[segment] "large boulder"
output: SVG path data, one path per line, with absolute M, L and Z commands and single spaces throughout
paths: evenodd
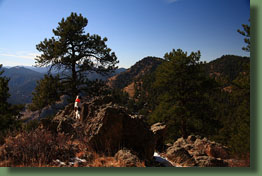
M 90 117 L 84 118 L 88 120 L 86 120 L 85 132 L 88 137 L 88 141 L 92 148 L 99 152 L 105 152 L 108 154 L 114 154 L 121 148 L 125 147 L 134 151 L 137 152 L 139 157 L 147 160 L 151 160 L 153 156 L 155 146 L 155 142 L 153 138 L 153 134 L 150 130 L 148 126 L 142 120 L 137 118 L 133 118 L 127 113 L 125 109 L 115 105 L 108 104 L 100 109 L 94 117 Z

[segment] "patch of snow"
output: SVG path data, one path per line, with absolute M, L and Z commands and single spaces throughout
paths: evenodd
M 155 161 L 156 161 L 163 164 L 164 166 L 169 167 L 174 167 L 174 166 L 171 161 L 170 161 L 166 158 L 160 156 L 159 153 L 155 152 L 154 151 L 154 155 Z
M 66 163 L 61 161 L 58 159 L 54 161 L 57 162 L 59 164 L 61 165 L 59 166 L 65 166 L 66 164 Z
M 72 166 L 76 163 L 72 162 L 67 163 L 71 166 Z
M 81 163 L 86 162 L 88 162 L 84 159 L 81 159 L 77 157 L 76 157 L 72 159 L 78 162 L 83 162 Z

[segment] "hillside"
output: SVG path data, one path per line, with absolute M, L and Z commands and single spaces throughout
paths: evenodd
M 251 61 L 250 60 L 248 57 L 244 57 L 232 55 L 223 55 L 223 56 L 212 61 L 208 63 L 207 63 L 205 68 L 208 75 L 213 76 L 217 76 L 221 75 L 226 76 L 228 77 L 229 81 L 233 81 L 237 76 L 239 73 L 243 71 L 243 66 Z
M 136 63 L 127 70 L 110 78 L 109 79 L 107 84 L 112 88 L 120 89 L 124 89 L 127 92 L 132 96 L 134 93 L 135 88 L 134 87 L 134 82 L 140 80 L 143 76 L 147 74 L 155 71 L 158 65 L 159 65 L 162 63 L 162 59 L 161 58 L 153 57 L 146 57 Z
M 4 68 L 4 71 L 3 76 L 9 77 L 10 78 L 9 85 L 9 92 L 11 96 L 8 101 L 13 104 L 23 104 L 30 103 L 32 98 L 32 92 L 34 89 L 36 85 L 37 80 L 40 80 L 43 76 L 43 74 L 37 72 L 23 67 L 20 67 L 16 66 L 18 67 Z

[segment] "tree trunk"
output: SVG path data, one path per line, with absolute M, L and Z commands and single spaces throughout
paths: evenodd
M 78 93 L 77 86 L 77 78 L 76 65 L 74 61 L 72 64 L 72 86 L 71 84 L 72 88 L 71 92 L 72 91 L 71 93 L 74 98 Z

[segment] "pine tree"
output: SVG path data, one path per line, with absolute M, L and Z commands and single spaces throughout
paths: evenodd
M 45 75 L 44 78 L 38 81 L 35 89 L 33 93 L 32 103 L 29 107 L 30 109 L 34 111 L 36 110 L 40 110 L 46 106 L 54 103 L 60 99 L 60 97 L 63 93 L 63 87 L 60 81 L 59 75 L 54 76 L 50 75 Z
M 154 83 L 154 88 L 158 90 L 158 92 L 162 92 L 158 98 L 159 104 L 157 105 L 150 118 L 151 122 L 162 121 L 166 123 L 169 127 L 169 133 L 171 138 L 183 136 L 186 137 L 192 133 L 206 136 L 213 133 L 215 121 L 213 118 L 213 109 L 210 104 L 208 96 L 210 91 L 215 90 L 216 84 L 214 80 L 205 76 L 203 69 L 203 64 L 200 60 L 200 51 L 191 53 L 190 55 L 180 49 L 178 49 L 164 55 L 165 62 L 159 66 L 156 72 L 156 79 Z
M 75 13 L 71 13 L 71 15 L 65 19 L 63 18 L 56 29 L 52 30 L 55 36 L 50 39 L 46 39 L 36 46 L 37 50 L 41 52 L 42 54 L 36 58 L 36 65 L 41 67 L 44 66 L 50 66 L 50 70 L 55 69 L 61 70 L 67 74 L 62 75 L 63 82 L 68 90 L 68 94 L 74 97 L 80 90 L 80 88 L 84 81 L 86 71 L 94 71 L 100 73 L 107 73 L 115 69 L 118 62 L 115 53 L 108 48 L 106 44 L 107 38 L 102 38 L 98 35 L 91 35 L 88 33 L 86 34 L 84 30 L 88 23 L 88 20 L 80 14 L 79 16 Z
M 243 31 L 239 29 L 237 30 L 241 35 L 245 36 L 244 41 L 247 45 L 247 46 L 242 48 L 242 50 L 249 52 L 250 52 L 250 25 L 246 24 L 242 24 L 243 30 Z
M 0 71 L 0 122 L 1 120 L 0 127 L 1 131 L 4 131 L 2 130 L 7 129 L 10 123 L 10 116 L 8 112 L 9 104 L 7 101 L 8 98 L 10 97 L 8 85 L 9 79 L 5 77 L 1 77 L 4 71 L 2 71 L 4 70 Z M 2 65 L 0 65 L 0 70 L 2 67 Z
M 235 110 L 234 116 L 235 118 L 235 122 L 233 125 L 234 130 L 230 140 L 230 144 L 234 150 L 234 152 L 239 154 L 242 155 L 248 153 L 250 150 L 250 74 L 246 73 L 241 73 L 239 77 L 234 81 L 232 100 L 235 104 L 237 106 Z
M 229 95 L 229 103 L 227 107 L 226 107 L 228 114 L 224 116 L 223 121 L 223 127 L 220 131 L 220 137 L 226 145 L 230 146 L 232 153 L 242 157 L 246 155 L 250 152 L 250 78 L 249 63 L 243 72 L 239 73 L 239 76 L 233 81 L 232 86 L 232 91 Z
M 6 134 L 8 130 L 15 129 L 20 127 L 20 122 L 15 118 L 19 116 L 19 111 L 24 107 L 20 105 L 13 105 L 9 104 L 7 100 L 10 97 L 8 84 L 9 80 L 9 78 L 3 77 L 1 75 L 2 75 L 4 71 L 2 69 L 1 71 L 2 66 L 0 63 L 0 122 L 0 145 L 3 141 L 3 139 Z
M 10 96 L 9 91 L 8 93 L 9 89 L 8 85 L 9 79 L 5 77 L 1 77 L 1 75 L 2 75 L 4 71 L 2 69 L 1 71 L 2 66 L 0 63 L 0 71 L 1 69 L 0 74 L 0 103 L 1 111 L 0 111 L 1 113 L 0 114 L 4 114 L 3 112 L 7 109 L 8 105 L 7 100 Z

